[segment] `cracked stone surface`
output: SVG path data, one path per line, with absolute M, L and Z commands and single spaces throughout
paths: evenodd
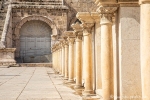
M 9 68 L 0 68 L 0 100 L 80 100 L 82 99 L 81 96 L 77 95 L 74 94 L 75 91 L 68 87 L 63 84 L 63 81 L 59 75 L 55 74 L 52 68 L 46 67 L 13 67 Z

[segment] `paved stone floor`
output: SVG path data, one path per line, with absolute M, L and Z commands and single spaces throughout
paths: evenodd
M 81 100 L 81 96 L 75 94 L 73 90 L 63 84 L 63 81 L 60 76 L 55 74 L 52 68 L 44 67 L 12 67 L 10 68 L 0 68 L 0 100 Z

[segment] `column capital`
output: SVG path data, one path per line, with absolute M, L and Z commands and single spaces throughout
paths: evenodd
M 78 40 L 82 40 L 83 32 L 83 28 L 82 28 L 80 23 L 79 22 L 75 22 L 77 23 L 71 25 L 74 30 L 74 34 L 76 37 L 76 42 Z
M 75 37 L 68 37 L 68 39 L 69 45 L 73 45 L 75 40 Z
M 78 42 L 82 41 L 82 39 L 83 35 L 77 35 L 76 38 L 76 40 L 74 41 Z
M 68 42 L 69 41 L 65 40 L 63 42 L 64 47 L 68 47 Z
M 71 25 L 72 29 L 73 27 L 74 33 L 77 33 L 78 33 L 83 31 L 81 25 L 81 23 L 77 22 Z M 76 35 L 77 34 L 75 34 L 75 35 Z
M 101 24 L 109 24 L 107 23 L 111 24 L 112 22 L 112 17 L 114 16 L 115 12 L 117 9 L 119 5 L 117 4 L 102 4 L 101 6 L 100 4 L 97 10 L 97 11 L 100 15 L 101 19 Z
M 87 36 L 87 35 L 91 34 L 92 28 L 94 25 L 94 23 L 85 23 L 81 24 L 81 25 L 83 29 L 83 36 Z
M 139 0 L 139 4 L 150 4 L 150 0 Z
M 56 40 L 57 39 L 57 35 L 51 35 L 52 40 Z
M 75 31 L 66 31 L 65 34 L 66 34 L 68 38 L 67 37 L 68 43 L 69 45 L 73 45 L 75 37 L 74 32 Z

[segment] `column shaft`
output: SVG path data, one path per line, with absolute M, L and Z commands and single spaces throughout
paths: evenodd
M 65 49 L 66 48 L 62 47 L 62 75 L 65 76 Z
M 69 45 L 65 44 L 65 79 L 68 79 L 68 46 Z
M 83 56 L 84 63 L 84 65 L 83 63 L 85 70 L 84 68 L 85 73 L 84 71 L 85 77 L 85 88 L 84 92 L 85 94 L 89 94 L 93 93 L 93 76 L 92 71 L 93 73 L 92 69 L 93 71 L 92 66 L 92 50 L 91 52 L 92 47 L 91 34 L 84 34 L 83 32 L 84 38 L 84 46 L 83 44 L 84 51 L 84 56 L 83 54 L 84 58 Z
M 108 18 L 104 18 L 104 20 L 102 17 L 101 22 L 101 69 L 102 73 L 101 71 L 102 75 L 102 86 L 103 100 L 110 100 L 111 90 L 112 90 L 111 87 L 111 68 L 113 68 L 112 59 L 112 23 L 108 20 L 106 19 Z
M 59 59 L 60 72 L 61 75 L 62 73 L 62 65 L 61 60 L 62 62 L 62 56 L 61 58 L 62 54 L 62 48 L 60 48 Z
M 69 81 L 72 82 L 74 81 L 74 44 L 73 46 L 74 42 L 74 39 L 69 39 L 69 60 L 68 58 L 69 62 Z
M 77 37 L 76 42 L 76 46 L 75 57 L 75 61 L 76 75 L 76 86 L 73 88 L 78 88 L 82 87 L 82 40 Z

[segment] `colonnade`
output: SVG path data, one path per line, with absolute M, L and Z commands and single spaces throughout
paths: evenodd
M 102 54 L 101 57 L 103 60 L 101 61 L 102 75 L 103 90 L 103 94 L 104 100 L 108 100 L 113 93 L 111 90 L 113 89 L 113 86 L 111 86 L 111 83 L 113 79 L 110 78 L 111 76 L 112 61 L 112 19 L 110 15 L 114 13 L 113 12 L 117 9 L 114 9 L 114 11 L 110 13 L 107 14 L 102 14 L 105 12 L 98 12 L 100 13 L 95 12 L 91 13 L 87 12 L 79 12 L 76 16 L 80 21 L 82 23 L 77 22 L 73 24 L 72 25 L 73 31 L 68 31 L 64 32 L 60 38 L 62 39 L 56 43 L 53 47 L 52 49 L 53 53 L 53 68 L 57 71 L 69 82 L 75 82 L 76 84 L 74 88 L 79 88 L 83 87 L 82 83 L 84 78 L 84 90 L 83 95 L 89 95 L 94 93 L 93 84 L 93 68 L 94 70 L 92 59 L 93 55 L 92 46 L 92 30 L 97 19 L 101 19 L 101 32 L 102 36 L 101 47 L 102 51 L 101 49 Z M 59 57 L 60 58 L 62 59 L 60 61 Z M 108 14 L 109 14 L 109 18 L 108 15 Z

